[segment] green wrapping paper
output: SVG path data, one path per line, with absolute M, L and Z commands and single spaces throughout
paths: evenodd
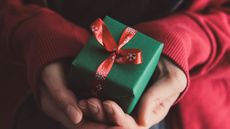
M 122 108 L 127 114 L 132 112 L 146 87 L 156 67 L 160 57 L 163 48 L 163 44 L 137 31 L 136 35 L 121 49 L 136 48 L 142 50 L 142 64 L 119 64 L 115 63 L 103 84 L 103 88 L 101 94 L 101 99 L 105 100 L 108 99 L 116 101 Z M 108 57 L 109 57 L 110 53 L 105 50 L 97 41 L 94 36 L 91 36 L 88 42 L 84 48 L 80 52 L 77 56 L 72 63 L 72 67 L 70 73 L 70 87 L 76 94 L 80 99 L 85 98 L 92 97 L 90 90 L 92 83 L 95 78 L 95 73 L 99 65 Z M 127 26 L 107 16 L 104 18 L 104 22 L 109 29 L 116 42 L 118 42 L 123 31 Z

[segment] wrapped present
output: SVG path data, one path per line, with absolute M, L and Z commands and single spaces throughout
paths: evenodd
M 90 38 L 88 42 L 85 46 L 80 52 L 77 56 L 72 63 L 72 67 L 70 73 L 70 85 L 72 90 L 76 93 L 79 98 L 97 97 L 103 100 L 113 100 L 119 104 L 126 113 L 131 113 L 140 98 L 148 83 L 156 67 L 160 57 L 164 45 L 155 40 L 107 16 L 103 21 L 99 19 L 94 22 L 91 27 L 93 34 Z

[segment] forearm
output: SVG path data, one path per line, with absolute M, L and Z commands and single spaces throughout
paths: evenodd
M 37 83 L 42 68 L 46 65 L 52 62 L 65 58 L 71 58 L 75 56 L 79 51 L 88 38 L 88 32 L 82 28 L 71 23 L 65 20 L 64 18 L 52 11 L 47 8 L 43 8 L 37 5 L 24 5 L 21 3 L 13 2 L 15 3 L 5 3 L 4 8 L 1 8 L 1 12 L 0 17 L 1 21 L 0 24 L 1 28 L 0 37 L 0 63 L 19 63 L 26 66 L 28 79 L 29 83 L 32 87 L 33 91 L 37 91 Z
M 197 73 L 202 74 L 206 73 L 217 65 L 222 59 L 227 58 L 226 54 L 229 48 L 228 38 L 230 34 L 228 31 L 230 29 L 228 23 L 229 15 L 223 11 L 214 9 L 207 14 L 203 14 L 190 12 L 179 13 L 169 17 L 158 20 L 140 24 L 135 27 L 142 32 L 147 34 L 164 43 L 164 47 L 163 54 L 170 59 L 179 67 L 183 70 L 187 77 L 187 81 L 189 82 L 191 72 L 193 75 Z M 188 87 L 189 83 L 188 82 L 187 87 Z
M 1 9 L 0 18 L 0 58 L 1 62 L 8 63 L 16 63 L 11 60 L 16 60 L 15 55 L 12 51 L 12 45 L 13 45 L 11 41 L 13 38 L 12 36 L 14 32 L 21 23 L 27 19 L 34 16 L 35 15 L 39 12 L 41 8 L 35 5 L 25 6 L 21 5 L 19 1 L 0 0 L 1 4 L 0 11 Z M 22 63 L 22 61 L 19 62 Z

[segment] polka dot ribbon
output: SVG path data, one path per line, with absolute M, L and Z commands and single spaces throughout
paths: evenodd
M 111 53 L 109 57 L 104 60 L 99 66 L 97 69 L 95 76 L 95 84 L 93 85 L 92 92 L 94 96 L 98 96 L 101 91 L 102 91 L 103 87 L 103 83 L 107 76 L 111 70 L 114 63 L 125 64 L 141 64 L 142 62 L 142 54 L 141 50 L 134 48 L 126 49 L 122 49 L 122 47 L 126 45 L 135 35 L 137 32 L 135 29 L 128 27 L 124 29 L 118 43 L 117 44 L 109 31 L 109 30 L 102 20 L 98 19 L 92 23 L 91 28 L 92 31 L 97 41 L 104 47 L 107 52 Z

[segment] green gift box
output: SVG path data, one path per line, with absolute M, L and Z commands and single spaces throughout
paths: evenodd
M 122 64 L 114 63 L 112 68 L 107 77 L 103 83 L 103 88 L 101 92 L 101 99 L 108 99 L 113 100 L 119 104 L 126 113 L 131 113 L 140 98 L 148 83 L 156 67 L 160 57 L 163 48 L 163 44 L 139 32 L 136 33 L 136 34 L 122 49 L 136 48 L 142 50 L 142 63 L 137 65 L 138 64 Z M 85 98 L 92 97 L 90 91 L 92 87 L 92 83 L 95 78 L 95 74 L 99 65 L 107 58 L 109 57 L 111 53 L 107 52 L 102 45 L 101 46 L 93 35 L 92 35 L 87 43 L 77 56 L 72 63 L 72 67 L 70 73 L 70 85 L 72 90 L 77 94 L 78 98 Z M 103 20 L 116 42 L 119 40 L 123 31 L 127 26 L 107 16 Z

